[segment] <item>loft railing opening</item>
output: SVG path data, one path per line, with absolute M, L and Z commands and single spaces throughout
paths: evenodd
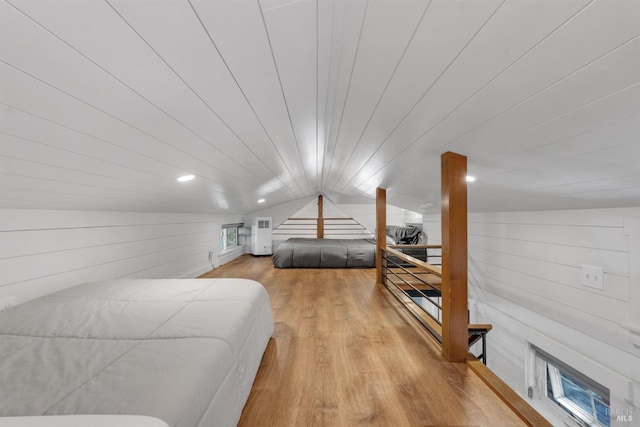
M 382 282 L 391 292 L 408 310 L 438 341 L 442 344 L 442 271 L 440 266 L 419 260 L 398 250 L 410 245 L 390 245 L 382 249 Z M 468 348 L 481 341 L 481 353 L 475 356 L 486 365 L 486 335 L 491 329 L 491 325 L 468 324 Z M 442 245 L 421 245 L 428 250 L 440 250 Z M 432 255 L 434 259 L 441 255 Z
M 442 214 L 441 218 L 442 228 L 441 245 L 440 293 L 438 311 L 441 321 L 439 325 L 430 329 L 440 329 L 439 339 L 442 345 L 442 354 L 449 362 L 464 363 L 468 356 L 469 332 L 467 290 L 467 206 L 466 157 L 448 151 L 441 156 L 441 184 Z M 376 270 L 377 283 L 384 283 L 382 263 L 384 257 L 389 258 L 386 242 L 386 190 L 379 187 L 376 191 Z M 410 311 L 415 314 L 420 312 L 411 308 Z M 426 323 L 433 316 L 426 316 Z M 410 296 L 404 295 L 411 302 Z
M 551 426 L 548 422 L 521 397 L 486 367 L 486 334 L 493 326 L 469 324 L 467 285 L 467 212 L 466 157 L 448 151 L 441 156 L 442 242 L 441 248 L 426 246 L 426 250 L 439 251 L 440 265 L 421 261 L 398 250 L 403 248 L 388 246 L 386 240 L 386 191 L 383 187 L 376 190 L 376 281 L 390 291 L 407 309 L 441 344 L 443 356 L 450 362 L 464 363 L 498 395 L 529 426 Z M 477 357 L 469 352 L 469 347 L 482 339 L 482 353 Z M 435 256 L 429 254 L 425 261 L 434 260 Z

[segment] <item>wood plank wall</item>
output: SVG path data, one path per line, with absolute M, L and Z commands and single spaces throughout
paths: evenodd
M 242 222 L 242 218 L 234 217 L 225 218 L 205 215 L 117 212 L 61 211 L 2 209 L 0 215 L 0 299 L 15 298 L 18 303 L 83 282 L 119 278 L 177 278 L 194 277 L 211 269 L 209 250 L 213 251 L 214 265 L 220 262 L 219 253 L 219 241 L 220 225 L 224 223 Z M 227 261 L 244 253 L 242 249 L 232 257 L 227 256 L 223 261 Z
M 640 208 L 527 212 L 479 213 L 469 215 L 469 288 L 471 323 L 492 323 L 493 329 L 488 338 L 488 366 L 515 390 L 526 396 L 526 374 L 527 342 L 531 342 L 611 389 L 613 407 L 625 408 L 630 405 L 624 401 L 635 399 L 636 405 L 640 404 L 640 394 L 632 390 L 640 390 L 640 347 L 633 344 L 633 336 L 626 325 L 631 312 L 640 308 L 630 306 L 629 294 L 632 284 L 629 275 L 630 266 L 637 264 L 640 260 L 629 252 L 629 243 L 623 227 L 624 217 L 640 217 Z M 583 287 L 581 280 L 582 264 L 602 266 L 604 270 L 604 291 Z M 430 237 L 430 242 L 435 244 L 441 228 L 439 215 L 425 215 L 424 226 Z M 538 402 L 530 403 L 548 418 L 553 417 Z

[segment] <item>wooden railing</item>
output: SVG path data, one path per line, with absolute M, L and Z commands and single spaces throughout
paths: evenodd
M 469 324 L 467 300 L 467 220 L 466 157 L 447 151 L 441 158 L 442 254 L 440 266 L 420 261 L 386 245 L 386 188 L 376 188 L 376 281 L 383 284 L 433 335 L 441 344 L 443 357 L 453 363 L 465 363 L 529 426 L 552 426 L 502 380 L 486 367 L 486 335 L 492 325 L 477 325 Z M 483 339 L 481 361 L 467 350 L 478 339 Z M 418 295 L 426 300 L 428 311 L 414 300 L 410 294 Z M 408 267 L 393 262 L 394 258 L 408 263 Z
M 424 261 L 433 266 L 442 266 L 442 255 L 441 251 L 442 245 L 399 245 L 392 244 L 394 245 L 387 245 L 386 248 L 396 249 L 400 250 L 407 249 L 411 251 L 420 250 L 424 250 L 426 259 Z
M 438 341 L 442 343 L 442 267 L 419 260 L 397 250 L 404 248 L 415 248 L 414 245 L 391 245 L 382 248 L 382 282 L 387 288 L 408 310 Z M 476 357 L 486 364 L 486 335 L 493 328 L 489 324 L 468 324 L 468 347 L 472 346 L 480 340 L 482 345 L 482 352 Z M 441 245 L 422 245 L 423 249 L 441 249 Z

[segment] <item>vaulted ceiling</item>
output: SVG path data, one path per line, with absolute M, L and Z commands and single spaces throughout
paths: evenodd
M 445 150 L 467 155 L 469 173 L 478 179 L 468 188 L 471 211 L 640 206 L 640 0 L 189 0 L 8 0 L 1 3 L 0 81 L 1 89 L 0 195 L 2 207 L 228 213 L 250 213 L 263 207 L 256 200 L 266 198 L 265 207 L 322 192 L 337 202 L 356 202 L 373 197 L 376 186 L 386 187 L 391 204 L 423 212 L 437 211 L 439 204 L 439 157 Z M 177 183 L 177 176 L 195 174 L 193 182 Z

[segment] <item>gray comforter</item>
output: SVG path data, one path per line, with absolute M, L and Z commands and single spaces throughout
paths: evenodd
M 0 312 L 0 416 L 76 414 L 124 414 L 152 416 L 163 420 L 171 426 L 234 426 L 238 420 L 274 325 L 267 293 L 259 283 L 244 279 L 194 279 L 190 280 L 118 280 L 80 285 Z
M 322 239 L 300 238 L 291 238 L 281 244 L 273 255 L 274 266 L 278 268 L 370 268 L 375 267 L 375 241 L 370 239 Z

